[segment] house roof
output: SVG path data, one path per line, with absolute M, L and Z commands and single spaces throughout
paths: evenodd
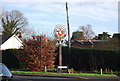
M 120 39 L 120 33 L 114 33 L 113 37 L 111 38 L 116 38 Z
M 12 36 L 14 35 L 12 34 L 9 34 L 5 35 L 0 35 L 0 39 L 2 39 L 2 42 L 0 42 L 0 45 L 4 43 L 6 41 Z
M 90 41 L 74 41 L 73 43 L 77 42 L 78 43 L 82 45 L 92 45 L 94 44 Z
M 92 42 L 88 40 L 89 41 L 82 41 L 84 45 L 93 45 L 93 43 Z
M 93 41 L 89 40 L 83 40 L 81 41 L 73 41 L 72 44 L 76 42 L 82 45 L 93 45 L 104 44 L 108 42 L 104 40 L 91 40 Z
M 70 44 L 78 43 L 82 45 L 84 45 L 83 42 L 79 41 L 72 41 L 72 43 Z
M 103 44 L 107 44 L 109 42 L 106 40 L 94 40 L 91 42 L 95 45 Z

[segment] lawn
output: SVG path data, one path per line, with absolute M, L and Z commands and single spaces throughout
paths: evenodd
M 35 74 L 48 75 L 65 75 L 70 76 L 68 75 L 75 76 L 105 76 L 112 77 L 116 77 L 118 75 L 112 74 L 104 74 L 100 75 L 102 74 L 90 73 L 61 73 L 49 72 L 45 72 L 31 71 L 11 71 L 11 73 L 18 74 Z

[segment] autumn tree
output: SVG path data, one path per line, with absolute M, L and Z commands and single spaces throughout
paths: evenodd
M 13 11 L 4 11 L 3 10 L 1 19 L 2 25 L 2 34 L 18 34 L 18 33 L 20 30 L 21 29 L 24 27 L 26 27 L 28 25 L 28 21 L 27 20 L 24 16 L 22 12 L 15 10 L 11 10 Z
M 20 55 L 19 56 L 20 62 L 22 67 L 26 68 L 28 70 L 36 71 L 40 71 L 40 68 L 41 66 L 43 71 L 44 69 L 45 65 L 47 69 L 55 68 L 54 67 L 54 62 L 56 54 L 54 52 L 56 48 L 55 47 L 53 41 L 49 40 L 49 42 L 46 37 L 42 35 L 43 39 L 42 40 L 42 49 L 41 51 L 40 47 L 41 46 L 40 44 L 39 37 L 41 36 L 33 36 L 33 39 L 30 39 L 24 40 L 24 49 L 22 50 Z M 40 64 L 41 60 L 40 62 L 40 57 L 43 57 L 42 58 L 42 67 Z M 41 53 L 40 50 L 41 52 L 42 51 L 42 54 Z M 41 54 L 41 56 L 39 55 Z
M 94 35 L 94 31 L 92 29 L 91 25 L 87 24 L 86 26 L 80 26 L 78 30 L 79 31 L 83 32 L 84 36 L 86 40 L 92 39 Z

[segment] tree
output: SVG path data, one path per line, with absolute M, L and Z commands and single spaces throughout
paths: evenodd
M 73 32 L 71 40 L 85 40 L 84 33 L 79 31 L 74 31 L 76 32 Z
M 26 27 L 28 25 L 28 21 L 27 20 L 24 16 L 22 12 L 15 10 L 11 10 L 13 11 L 3 11 L 2 18 L 1 17 L 2 25 L 2 34 L 18 34 L 19 30 L 23 27 Z
M 26 68 L 28 70 L 36 71 L 40 71 L 40 67 L 42 67 L 42 71 L 46 65 L 46 67 L 47 69 L 54 68 L 54 62 L 56 54 L 54 52 L 56 48 L 55 47 L 53 41 L 49 40 L 48 42 L 47 39 L 44 35 L 41 36 L 43 37 L 42 44 L 42 66 L 40 66 L 40 61 L 41 63 L 40 58 L 41 57 L 40 54 L 41 53 L 40 46 L 41 46 L 39 41 L 38 40 L 40 36 L 33 36 L 34 39 L 32 39 L 24 40 L 24 49 L 22 50 L 20 55 L 19 56 L 20 62 L 22 67 Z
M 111 35 L 107 33 L 109 32 L 103 32 L 102 34 L 98 34 L 98 36 L 96 36 L 96 40 L 100 40 L 104 42 L 104 43 L 97 45 L 97 48 L 104 49 L 119 49 L 119 45 L 120 47 L 119 42 L 119 36 L 118 38 L 119 34 L 114 34 L 112 38 L 110 37 Z
M 99 34 L 98 39 L 101 40 L 105 40 L 110 39 L 110 37 L 111 35 L 107 33 L 109 32 L 104 32 L 101 34 Z
M 105 42 L 102 44 L 97 45 L 97 48 L 104 49 L 119 49 L 120 43 L 119 45 L 119 40 L 115 38 L 110 38 L 112 39 L 108 38 L 110 39 L 101 40 Z
M 86 26 L 80 26 L 78 30 L 78 31 L 82 31 L 86 40 L 92 39 L 94 35 L 94 31 L 92 29 L 91 25 L 87 24 Z

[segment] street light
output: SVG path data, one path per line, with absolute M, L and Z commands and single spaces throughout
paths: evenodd
M 41 35 L 42 36 L 37 36 L 37 39 L 40 43 L 40 71 L 42 71 L 42 42 L 43 36 Z M 33 35 L 33 37 L 34 37 L 34 36 Z
M 40 37 L 40 71 L 42 71 L 42 41 L 43 37 L 41 35 Z
M 40 35 L 37 36 L 34 35 L 32 36 L 34 40 L 37 40 L 40 44 L 40 53 L 39 51 L 40 55 L 40 71 L 42 71 L 42 43 L 43 37 L 44 36 Z

